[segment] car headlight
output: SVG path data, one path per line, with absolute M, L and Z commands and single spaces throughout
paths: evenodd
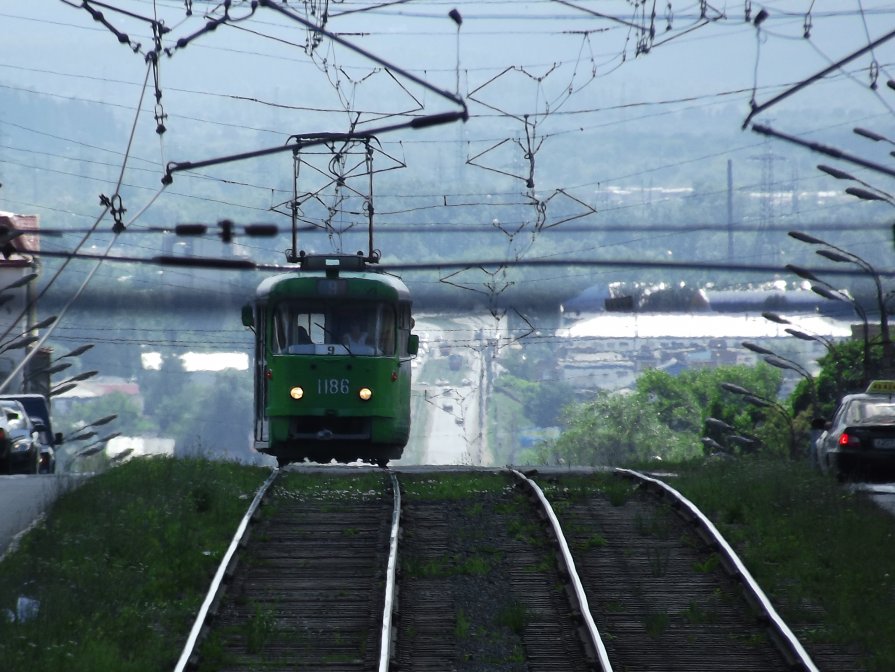
M 11 451 L 15 453 L 27 452 L 31 446 L 31 442 L 27 439 L 22 438 L 14 440 L 11 447 Z

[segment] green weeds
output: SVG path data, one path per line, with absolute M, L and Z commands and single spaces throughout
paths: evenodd
M 604 536 L 598 532 L 592 532 L 587 538 L 575 541 L 574 547 L 575 545 L 575 550 L 581 552 L 595 549 L 605 547 L 608 543 Z
M 230 463 L 157 458 L 131 461 L 95 477 L 57 499 L 46 520 L 23 539 L 19 548 L 0 563 L 0 610 L 15 614 L 19 596 L 37 600 L 37 614 L 29 620 L 9 620 L 0 616 L 0 658 L 4 672 L 43 670 L 149 672 L 173 667 L 209 583 L 252 497 L 269 472 Z
M 499 625 L 509 628 L 516 635 L 521 636 L 530 619 L 530 615 L 524 605 L 520 604 L 517 600 L 500 610 L 496 620 Z
M 255 605 L 253 616 L 249 621 L 246 634 L 246 650 L 252 654 L 256 654 L 260 653 L 266 643 L 274 632 L 275 620 L 274 612 L 272 608 L 260 605 Z
M 703 562 L 695 562 L 693 565 L 694 570 L 703 574 L 709 574 L 717 568 L 721 561 L 720 556 L 716 553 L 711 553 Z
M 647 634 L 654 639 L 659 637 L 668 629 L 670 622 L 670 618 L 668 614 L 664 612 L 650 612 L 645 615 L 644 623 Z
M 207 587 L 252 497 L 269 472 L 263 469 L 210 461 L 159 458 L 129 461 L 60 496 L 44 522 L 31 531 L 0 565 L 0 659 L 4 672 L 89 671 L 153 672 L 173 668 Z M 715 522 L 776 606 L 803 641 L 865 651 L 868 670 L 895 670 L 895 623 L 890 614 L 895 598 L 895 526 L 891 517 L 859 493 L 790 461 L 744 460 L 680 468 L 671 482 Z M 512 487 L 507 478 L 493 473 L 402 476 L 404 488 L 419 498 L 454 500 L 507 493 Z M 279 488 L 297 498 L 382 497 L 385 476 L 376 472 L 347 477 L 293 472 Z M 502 555 L 481 545 L 476 552 L 421 562 L 406 558 L 405 572 L 422 576 L 467 576 L 499 571 Z M 572 485 L 543 483 L 548 496 L 569 500 L 596 490 L 619 505 L 636 491 L 626 479 L 595 473 Z M 251 646 L 261 646 L 274 631 L 271 610 L 261 608 L 257 615 Z M 517 632 L 528 616 L 518 604 L 503 609 L 500 626 Z M 20 597 L 35 600 L 39 607 L 32 619 L 12 620 Z M 645 626 L 655 637 L 664 631 L 662 614 L 651 614 Z M 471 504 L 464 510 L 470 519 L 488 519 L 490 507 Z M 507 512 L 525 505 L 521 497 L 493 498 Z M 207 641 L 202 655 L 224 659 L 223 644 Z M 507 532 L 522 540 L 536 535 L 526 522 Z M 694 607 L 681 615 L 694 623 L 713 616 Z M 719 559 L 714 555 L 693 567 L 695 571 L 713 571 Z M 457 632 L 471 632 L 470 617 L 459 614 Z M 642 529 L 662 537 L 662 530 L 644 519 Z M 583 544 L 593 549 L 606 543 L 596 534 Z M 651 559 L 660 574 L 666 559 L 658 552 Z
M 297 499 L 308 499 L 337 502 L 347 499 L 361 500 L 375 499 L 383 496 L 388 479 L 384 472 L 364 472 L 350 475 L 340 474 L 329 474 L 317 472 L 296 472 L 287 472 L 278 482 L 274 493 L 279 497 Z
M 459 609 L 456 614 L 454 634 L 460 640 L 464 639 L 469 636 L 471 628 L 471 622 L 462 609 Z
M 657 579 L 666 575 L 670 561 L 670 551 L 668 548 L 656 547 L 647 548 L 647 554 L 651 575 Z
M 404 558 L 402 570 L 407 576 L 415 578 L 444 578 L 454 576 L 483 576 L 493 571 L 498 560 L 494 555 L 478 554 L 470 555 L 453 555 L 423 560 L 415 558 Z
M 811 470 L 807 465 L 788 461 L 752 459 L 710 464 L 683 471 L 670 483 L 703 510 L 733 546 L 786 621 L 793 627 L 800 622 L 805 630 L 796 634 L 822 643 L 852 647 L 867 652 L 867 668 L 880 671 L 895 669 L 895 622 L 890 615 L 895 598 L 895 520 L 861 492 L 857 492 Z
M 499 494 L 511 488 L 509 477 L 504 474 L 492 472 L 455 473 L 416 475 L 403 475 L 401 479 L 401 489 L 409 495 L 421 500 L 427 499 L 442 500 L 460 500 L 487 493 Z

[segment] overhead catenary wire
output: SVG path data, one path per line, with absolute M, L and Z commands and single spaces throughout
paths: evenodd
M 63 318 L 71 307 L 82 294 L 105 259 L 120 234 L 116 233 L 106 248 L 103 254 L 96 259 L 96 263 L 75 293 L 57 314 L 59 319 Z M 50 337 L 58 324 L 58 321 L 46 329 L 43 334 L 30 351 L 19 362 L 0 384 L 0 392 L 6 389 L 15 377 L 27 364 L 34 355 Z M 138 218 L 156 199 L 152 198 L 134 219 Z M 163 192 L 164 185 L 158 191 L 155 198 Z
M 559 112 L 558 111 L 554 111 L 554 113 L 558 114 Z M 175 2 L 175 4 L 176 4 L 176 3 Z M 173 5 L 172 4 L 172 6 L 173 6 Z M 433 207 L 434 207 L 434 206 L 433 205 Z
M 232 183 L 239 184 L 238 180 L 235 182 L 229 180 L 202 175 L 204 176 L 198 176 L 204 179 L 214 179 L 224 183 Z M 192 198 L 199 198 L 204 200 L 208 200 L 212 202 L 223 202 L 218 199 L 209 199 L 204 197 L 192 195 L 180 194 Z M 619 176 L 615 177 L 608 177 L 608 176 L 602 179 L 606 182 L 625 178 Z M 230 203 L 229 205 L 236 207 L 247 207 L 243 204 L 237 203 Z M 697 157 L 689 161 L 693 162 L 703 160 L 708 157 Z M 254 185 L 267 191 L 271 188 L 262 185 Z M 553 114 L 563 114 L 564 112 L 560 110 L 558 111 L 554 111 Z M 663 169 L 668 166 L 662 166 L 662 167 L 650 169 L 653 170 Z M 66 142 L 72 142 L 72 140 L 65 138 Z M 636 175 L 630 175 L 626 178 L 636 177 Z M 733 150 L 726 150 L 726 153 L 728 153 Z M 14 126 L 21 126 L 14 124 L 10 124 Z M 8 123 L 6 122 L 0 121 L 0 123 Z M 172 194 L 176 194 L 176 192 L 171 192 Z M 584 185 L 576 185 L 580 187 Z
M 26 354 L 0 384 L 0 391 L 5 390 L 19 373 L 28 363 L 52 334 L 70 308 L 86 288 L 123 229 L 115 227 L 113 238 L 109 243 L 102 258 L 98 259 L 96 264 L 83 281 L 76 292 L 57 315 L 56 321 L 46 329 L 35 345 Z M 114 207 L 108 200 L 90 232 L 86 233 L 75 249 L 74 254 L 78 252 L 102 221 L 107 213 Z M 59 277 L 71 259 L 66 259 L 54 275 L 33 300 L 31 304 L 36 304 Z M 28 305 L 17 318 L 13 320 L 5 332 L 0 335 L 0 339 L 6 337 L 13 328 L 30 309 L 32 305 Z M 138 219 L 152 204 L 164 190 L 163 185 L 151 200 L 133 217 L 131 221 Z M 132 146 L 139 116 L 137 113 L 134 119 L 128 141 L 128 147 Z M 125 153 L 125 160 L 122 162 L 118 185 L 122 182 L 127 160 L 127 153 Z M 151 69 L 147 67 L 146 78 L 147 83 Z M 145 84 L 140 94 L 141 102 L 145 89 Z M 116 186 L 115 195 L 119 194 Z
M 551 110 L 554 119 L 560 119 L 562 115 L 570 115 L 578 113 L 578 111 L 566 108 L 561 110 Z M 225 205 L 227 207 L 239 207 L 241 203 L 234 203 L 240 199 L 228 199 L 221 205 Z M 573 232 L 579 229 L 573 224 L 570 225 L 564 225 L 563 230 Z M 559 261 L 560 264 L 563 259 L 569 258 L 570 255 L 566 254 L 564 255 L 562 254 L 556 257 Z M 222 118 L 220 119 L 212 119 L 211 122 L 216 123 L 220 122 L 222 125 L 228 122 Z M 590 113 L 588 109 L 583 109 L 579 113 L 584 114 Z M 638 179 L 638 175 L 631 175 L 628 179 Z M 216 202 L 215 199 L 207 199 L 206 202 L 208 203 L 212 203 Z M 174 195 L 174 190 L 169 190 L 166 195 Z M 738 92 L 731 95 L 736 96 L 742 95 L 742 91 Z M 210 177 L 202 176 L 203 179 L 216 179 L 218 178 Z M 201 45 L 197 43 L 194 48 L 203 47 L 206 45 Z M 459 232 L 463 232 L 466 230 L 463 228 L 458 228 L 457 231 Z M 534 111 L 533 114 L 540 115 L 542 111 Z M 435 208 L 439 206 L 435 202 L 430 208 Z M 387 229 L 383 228 L 378 231 L 383 234 Z M 433 142 L 429 138 L 421 141 L 428 142 Z M 194 177 L 200 177 L 197 175 L 190 175 L 190 180 Z M 411 139 L 407 142 L 416 142 L 416 139 Z M 378 210 L 379 214 L 383 214 L 385 212 L 382 210 Z M 181 3 L 170 3 L 172 7 L 176 4 L 183 4 Z M 610 181 L 608 178 L 602 181 L 606 183 Z M 520 265 L 519 268 L 525 268 L 525 266 Z M 644 175 L 649 173 L 641 173 L 640 176 Z M 587 184 L 586 180 L 582 180 L 583 183 Z M 470 68 L 471 71 L 475 70 L 475 68 Z M 657 225 L 656 231 L 660 230 Z M 581 105 L 582 109 L 583 108 L 587 106 Z M 440 14 L 445 14 L 442 10 Z M 475 205 L 470 205 L 470 207 L 475 207 Z M 407 227 L 408 231 L 412 227 Z M 257 124 L 258 126 L 262 126 L 262 124 Z M 679 18 L 680 18 L 684 15 L 680 15 Z M 221 127 L 226 128 L 226 125 Z M 190 197 L 195 198 L 195 195 Z M 568 132 L 574 132 L 573 130 Z M 129 182 L 134 180 L 128 180 Z M 380 197 L 382 195 L 380 191 Z M 871 226 L 869 223 L 867 226 Z M 141 249 L 140 252 L 144 252 Z M 607 270 L 613 270 L 612 268 Z M 509 263 L 507 262 L 501 262 L 504 263 Z M 412 7 L 408 9 L 413 9 Z M 400 230 L 399 228 L 395 230 Z M 513 260 L 508 260 L 511 262 Z M 441 4 L 444 6 L 444 3 Z M 186 174 L 183 175 L 186 177 Z M 472 230 L 472 227 L 469 228 Z M 512 265 L 509 266 L 512 268 Z M 690 39 L 689 37 L 686 39 Z M 482 117 L 485 115 L 481 115 Z M 232 125 L 235 126 L 235 124 Z

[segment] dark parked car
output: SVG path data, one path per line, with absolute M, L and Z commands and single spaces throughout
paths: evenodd
M 42 461 L 47 472 L 55 468 L 55 461 L 52 448 L 42 441 L 39 429 L 42 425 L 35 426 L 21 402 L 9 400 L 0 400 L 0 413 L 3 417 L 3 437 L 2 441 L 3 465 L 8 473 L 40 473 Z
M 9 422 L 5 413 L 0 412 L 0 474 L 6 474 L 11 473 L 10 466 L 10 448 L 11 446 Z
M 39 464 L 39 473 L 54 473 L 56 466 L 55 450 L 63 441 L 62 433 L 53 433 L 50 415 L 50 407 L 47 397 L 33 393 L 27 394 L 0 395 L 0 401 L 9 400 L 20 402 L 40 435 L 41 449 L 41 458 Z
M 872 478 L 895 471 L 895 381 L 873 381 L 864 393 L 848 395 L 843 397 L 831 421 L 816 442 L 818 464 L 823 471 L 831 472 L 843 479 L 856 475 Z

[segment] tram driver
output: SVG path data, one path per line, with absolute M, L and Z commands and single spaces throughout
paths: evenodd
M 364 330 L 360 322 L 356 320 L 352 320 L 348 330 L 343 337 L 343 343 L 349 351 L 356 354 L 361 353 L 366 354 L 370 354 L 372 350 L 369 341 L 368 331 Z

